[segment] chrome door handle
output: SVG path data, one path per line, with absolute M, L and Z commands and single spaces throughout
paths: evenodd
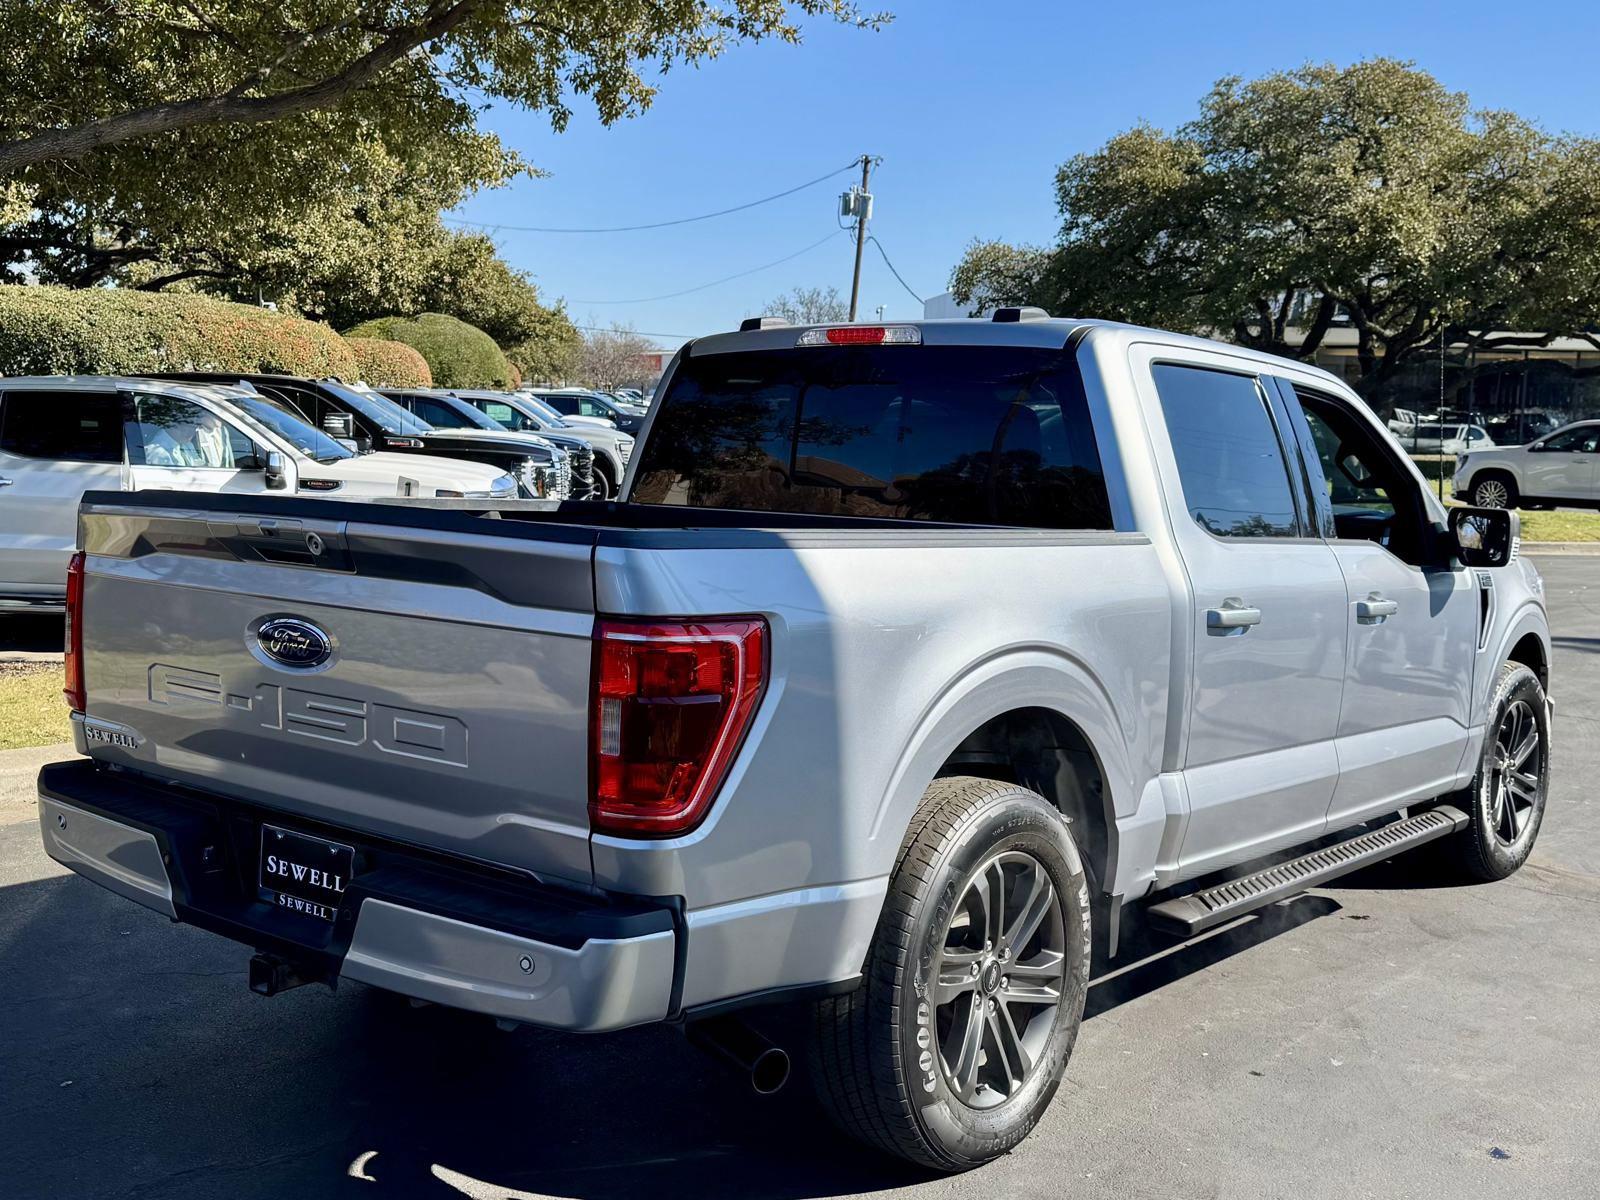
M 8 478 L 0 477 L 0 488 L 11 486 L 14 481 Z
M 1205 614 L 1208 633 L 1224 636 L 1244 631 L 1260 622 L 1262 614 L 1259 608 L 1246 606 L 1240 597 L 1227 597 L 1219 607 L 1208 609 Z
M 1366 599 L 1355 601 L 1356 617 L 1359 624 L 1380 624 L 1388 617 L 1398 613 L 1398 602 L 1383 597 L 1381 593 L 1374 591 Z

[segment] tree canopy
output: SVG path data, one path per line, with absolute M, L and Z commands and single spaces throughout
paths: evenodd
M 1378 58 L 1346 68 L 1315 64 L 1251 81 L 1223 78 L 1203 101 L 1199 117 L 1171 134 L 1141 125 L 1060 166 L 1055 191 L 1063 222 L 1056 245 L 1036 248 L 983 240 L 971 244 L 951 278 L 957 300 L 984 306 L 1027 303 L 1061 313 L 1119 319 L 1218 336 L 1289 357 L 1310 358 L 1337 322 L 1353 325 L 1362 375 L 1384 379 L 1408 356 L 1440 339 L 1483 346 L 1541 344 L 1563 335 L 1583 336 L 1600 348 L 1600 143 L 1550 135 L 1511 113 L 1472 110 L 1467 98 L 1407 63 Z
M 811 15 L 870 25 L 850 0 L 550 0 L 535 5 L 498 0 L 176 0 L 4 0 L 0 25 L 0 282 L 34 279 L 82 288 L 108 282 L 150 290 L 195 286 L 237 299 L 263 298 L 341 323 L 381 314 L 453 309 L 427 288 L 442 259 L 472 258 L 482 269 L 472 290 L 485 281 L 483 248 L 447 234 L 437 218 L 480 188 L 497 186 L 534 169 L 478 124 L 486 99 L 545 113 L 560 130 L 579 97 L 589 98 L 607 123 L 647 108 L 663 72 L 708 61 L 737 40 L 799 40 L 798 20 Z M 530 308 L 530 293 L 501 263 L 493 291 L 511 330 L 503 344 L 514 350 L 529 327 L 549 328 L 553 310 Z
M 850 0 L 548 0 L 535 4 L 493 0 L 319 0 L 315 3 L 262 0 L 32 0 L 7 4 L 0 34 L 0 176 L 48 164 L 74 164 L 95 153 L 199 129 L 268 125 L 318 112 L 335 113 L 349 121 L 470 124 L 478 96 L 549 114 L 556 129 L 565 127 L 574 95 L 589 95 L 607 123 L 647 108 L 657 90 L 645 74 L 715 58 L 732 40 L 799 39 L 796 15 L 823 15 L 868 24 Z

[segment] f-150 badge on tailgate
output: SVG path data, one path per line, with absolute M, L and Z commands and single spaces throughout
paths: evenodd
M 284 616 L 269 618 L 257 627 L 255 637 L 263 653 L 274 662 L 287 667 L 305 669 L 323 665 L 332 654 L 332 642 L 328 634 L 312 623 L 300 618 Z

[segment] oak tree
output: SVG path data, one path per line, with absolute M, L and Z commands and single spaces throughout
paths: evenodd
M 1360 373 L 1373 381 L 1391 376 L 1408 356 L 1445 340 L 1482 347 L 1546 344 L 1557 336 L 1578 335 L 1600 346 L 1600 142 L 1549 135 L 1513 113 L 1472 110 L 1467 99 L 1409 64 L 1379 58 L 1344 68 L 1317 64 L 1251 81 L 1225 78 L 1204 98 L 1199 117 L 1171 134 L 1141 124 L 1059 167 L 1055 190 L 1063 222 L 1055 245 L 1035 248 L 982 240 L 970 246 L 951 278 L 956 299 L 981 305 L 1035 303 L 1054 312 L 1119 319 L 1224 337 L 1273 353 L 1308 360 L 1338 323 L 1354 327 Z

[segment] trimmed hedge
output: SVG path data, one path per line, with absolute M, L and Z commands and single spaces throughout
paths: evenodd
M 436 387 L 455 387 L 510 388 L 513 370 L 505 356 L 489 335 L 476 327 L 451 316 L 437 313 L 424 313 L 412 318 L 396 316 L 373 319 L 345 332 L 348 339 L 375 338 L 403 342 L 418 351 L 426 361 Z
M 418 351 L 404 343 L 376 338 L 351 337 L 345 343 L 356 359 L 362 380 L 373 387 L 431 387 L 433 382 L 428 363 Z
M 0 285 L 0 374 L 117 374 L 165 370 L 206 370 L 285 373 L 311 377 L 357 378 L 357 362 L 343 340 L 330 327 L 261 308 L 189 294 L 148 293 L 123 289 L 72 289 L 44 286 Z

